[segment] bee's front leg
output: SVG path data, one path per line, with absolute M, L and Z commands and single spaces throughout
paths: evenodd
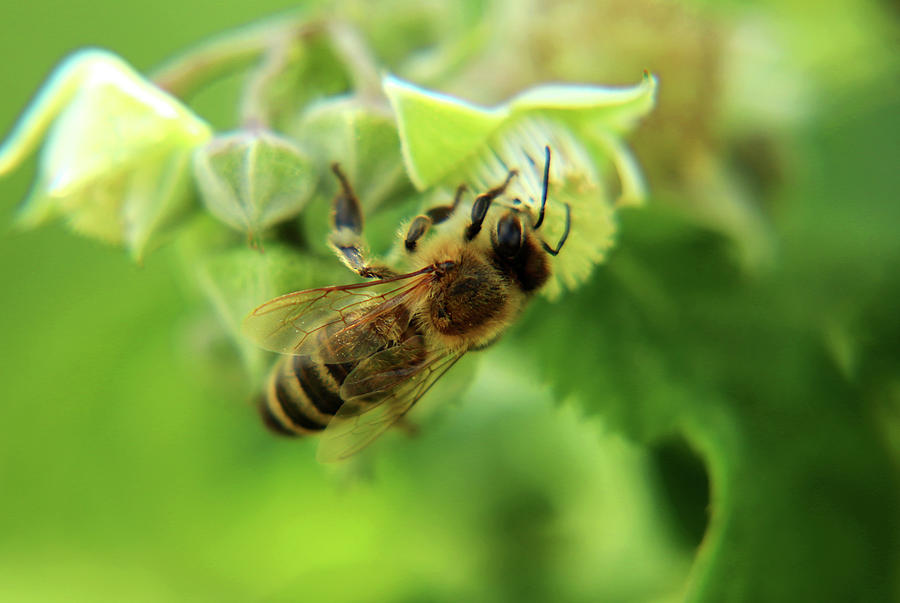
M 365 240 L 363 236 L 363 216 L 360 203 L 353 190 L 348 180 L 338 164 L 334 163 L 331 167 L 340 184 L 340 189 L 334 198 L 332 215 L 333 223 L 333 228 L 329 241 L 341 261 L 349 268 L 364 278 L 388 278 L 396 273 L 386 266 L 370 262 L 367 256 Z
M 481 230 L 484 221 L 491 204 L 496 198 L 503 194 L 511 181 L 518 174 L 517 170 L 510 170 L 504 182 L 497 186 L 477 196 L 473 204 L 471 212 L 471 221 L 465 232 L 464 236 L 466 241 L 470 241 L 474 239 Z

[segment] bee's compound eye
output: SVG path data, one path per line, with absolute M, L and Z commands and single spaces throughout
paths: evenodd
M 522 248 L 523 240 L 523 232 L 522 225 L 518 217 L 512 213 L 507 213 L 497 222 L 497 231 L 496 250 L 501 256 L 509 258 L 515 257 Z

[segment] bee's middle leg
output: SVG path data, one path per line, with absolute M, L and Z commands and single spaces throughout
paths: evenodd
M 334 163 L 331 167 L 340 184 L 340 189 L 333 200 L 332 221 L 333 230 L 329 237 L 329 242 L 342 262 L 350 269 L 365 278 L 385 278 L 395 275 L 394 271 L 386 266 L 369 261 L 363 231 L 363 216 L 360 203 L 348 180 L 338 164 Z
M 442 223 L 451 217 L 458 206 L 463 195 L 467 188 L 466 184 L 462 183 L 457 187 L 452 204 L 434 207 L 428 210 L 422 215 L 417 216 L 410 224 L 404 243 L 405 249 L 409 252 L 415 251 L 419 239 L 427 232 L 431 225 Z

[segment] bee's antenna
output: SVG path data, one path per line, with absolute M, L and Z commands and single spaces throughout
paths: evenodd
M 549 146 L 545 146 L 545 164 L 543 174 L 541 203 L 537 222 L 534 224 L 533 229 L 536 230 L 541 226 L 544 219 L 546 203 L 548 195 L 549 177 L 550 155 L 551 155 Z
M 542 246 L 546 252 L 551 255 L 556 256 L 562 248 L 566 241 L 569 234 L 571 217 L 570 216 L 570 205 L 565 202 L 566 212 L 566 220 L 565 229 L 555 249 L 550 247 L 545 241 L 541 241 Z

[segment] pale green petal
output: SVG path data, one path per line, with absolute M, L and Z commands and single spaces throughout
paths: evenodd
M 86 77 L 92 70 L 105 69 L 110 60 L 117 60 L 113 55 L 100 49 L 85 49 L 75 53 L 66 59 L 56 68 L 19 119 L 10 134 L 0 147 L 0 175 L 7 173 L 23 162 L 39 143 L 44 133 L 65 106 L 79 90 Z
M 411 180 L 420 190 L 433 185 L 485 143 L 490 134 L 508 118 L 509 112 L 506 108 L 487 109 L 478 107 L 448 96 L 428 91 L 388 75 L 382 84 L 396 114 L 403 154 Z
M 602 153 L 609 157 L 617 173 L 621 189 L 615 205 L 625 207 L 643 205 L 646 199 L 647 193 L 645 181 L 639 165 L 634 155 L 625 143 L 618 137 L 607 131 L 594 129 L 592 139 L 602 149 Z
M 121 210 L 125 245 L 136 260 L 141 261 L 145 254 L 158 246 L 182 216 L 186 214 L 195 203 L 191 190 L 190 168 L 191 148 L 172 152 L 166 159 L 155 164 L 157 171 L 147 170 L 136 173 L 129 183 Z
M 149 82 L 118 57 L 105 51 L 93 49 L 74 53 L 55 70 L 0 149 L 0 173 L 8 172 L 26 158 L 47 134 L 39 159 L 37 180 L 18 217 L 20 226 L 34 226 L 54 217 L 64 217 L 77 232 L 126 246 L 138 258 L 190 203 L 190 176 L 185 161 L 191 150 L 211 137 L 210 127 L 176 99 Z
M 544 85 L 530 89 L 512 98 L 507 105 L 513 114 L 522 114 L 531 111 L 539 111 L 552 112 L 556 117 L 577 122 L 589 122 L 603 125 L 606 129 L 622 131 L 632 128 L 637 120 L 646 115 L 654 107 L 657 85 L 656 78 L 649 73 L 645 73 L 642 81 L 637 85 L 629 87 L 608 87 L 574 84 L 556 84 Z
M 656 78 L 646 73 L 641 83 L 631 87 L 615 88 L 585 85 L 557 84 L 540 86 L 524 92 L 502 105 L 492 108 L 482 108 L 452 97 L 429 91 L 392 76 L 384 78 L 384 89 L 395 111 L 406 165 L 413 183 L 421 189 L 434 185 L 456 169 L 483 145 L 494 132 L 506 124 L 539 113 L 552 116 L 575 127 L 585 127 L 592 131 L 623 132 L 633 127 L 634 123 L 651 110 L 655 101 Z M 631 184 L 638 182 L 632 177 Z

